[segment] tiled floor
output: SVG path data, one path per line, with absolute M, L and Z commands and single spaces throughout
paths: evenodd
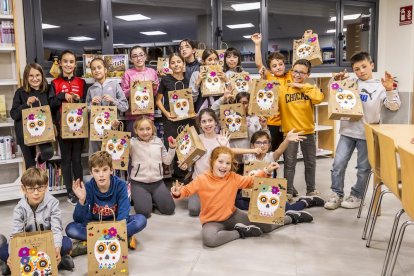
M 289 225 L 261 237 L 235 241 L 214 249 L 203 247 L 200 234 L 201 229 L 198 218 L 188 217 L 185 201 L 178 202 L 175 215 L 171 216 L 163 216 L 155 214 L 149 219 L 147 228 L 137 235 L 139 241 L 138 250 L 129 252 L 129 261 L 130 275 L 240 275 L 319 275 L 380 275 L 388 238 L 394 214 L 401 205 L 389 194 L 384 200 L 382 216 L 378 220 L 371 248 L 366 248 L 361 236 L 367 207 L 365 208 L 361 219 L 356 218 L 357 210 L 340 209 L 333 211 L 328 211 L 323 208 L 313 208 L 308 210 L 314 215 L 314 222 L 309 224 Z M 414 275 L 414 229 L 408 228 L 403 246 L 399 256 L 394 275 Z M 318 159 L 317 168 L 317 187 L 325 196 L 329 195 L 331 158 Z M 64 271 L 59 275 L 87 275 L 87 260 L 85 256 L 75 258 L 76 267 L 73 273 Z M 0 215 L 4 223 L 10 220 L 15 202 L 1 203 Z M 61 204 L 64 226 L 71 221 L 73 208 L 61 197 Z M 303 164 L 298 162 L 296 181 L 296 186 L 302 195 L 304 191 Z M 353 158 L 349 166 L 346 179 L 346 191 L 355 180 L 355 158 Z M 0 233 L 9 233 L 10 224 L 2 223 L 0 227 Z M 404 214 L 402 219 L 408 219 Z

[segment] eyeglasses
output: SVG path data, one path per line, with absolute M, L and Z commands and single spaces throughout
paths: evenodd
M 302 77 L 308 74 L 308 73 L 298 71 L 294 70 L 293 69 L 292 74 L 298 75 Z
M 29 194 L 33 194 L 36 190 L 39 192 L 44 192 L 46 190 L 47 186 L 48 185 L 42 185 L 44 186 L 32 187 L 25 187 L 26 190 Z
M 144 53 L 143 53 L 136 55 L 132 55 L 131 58 L 132 59 L 142 58 L 146 56 Z
M 253 143 L 256 145 L 261 145 L 259 146 L 265 145 L 265 146 L 270 144 L 268 143 L 270 142 L 266 141 L 261 142 L 263 141 L 257 141 Z

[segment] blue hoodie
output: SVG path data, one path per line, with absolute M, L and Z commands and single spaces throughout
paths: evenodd
M 109 208 L 114 211 L 117 221 L 127 219 L 129 215 L 130 205 L 129 198 L 128 200 L 127 186 L 125 182 L 116 176 L 110 176 L 110 185 L 109 190 L 105 193 L 101 193 L 98 188 L 94 178 L 85 184 L 86 192 L 86 198 L 85 203 L 83 206 L 78 202 L 74 210 L 73 218 L 75 222 L 86 224 L 91 221 L 99 221 L 99 212 L 103 209 L 103 220 L 109 220 L 113 219 L 112 212 L 107 209 Z

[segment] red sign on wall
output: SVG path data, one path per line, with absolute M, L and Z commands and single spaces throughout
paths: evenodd
M 399 26 L 406 25 L 412 24 L 412 5 L 408 6 L 402 7 L 400 9 L 400 21 Z

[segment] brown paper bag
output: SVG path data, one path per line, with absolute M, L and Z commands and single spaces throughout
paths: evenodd
M 219 61 L 219 65 L 223 67 L 225 62 L 225 58 L 224 58 L 226 50 L 228 49 L 228 47 L 227 43 L 223 42 L 221 42 L 221 45 L 219 50 L 216 50 L 218 55 Z
M 355 121 L 360 120 L 363 116 L 363 109 L 362 104 L 358 90 L 358 84 L 352 80 L 347 79 L 345 80 L 333 82 L 330 86 L 330 93 L 328 109 L 329 119 L 334 120 L 346 120 Z
M 10 242 L 10 256 L 12 265 L 10 267 L 12 275 L 32 275 L 57 276 L 58 274 L 56 255 L 53 235 L 52 231 L 48 230 L 47 231 L 35 232 L 27 232 L 15 234 Z
M 276 178 L 269 178 L 255 177 L 252 194 L 250 200 L 248 212 L 248 219 L 252 222 L 283 225 L 284 222 L 286 199 L 286 191 L 287 183 L 286 179 Z
M 61 130 L 61 136 L 63 139 L 78 138 L 89 138 L 88 125 L 88 111 L 86 103 L 62 103 Z
M 29 146 L 46 143 L 53 142 L 55 141 L 55 133 L 51 114 L 49 105 L 44 105 L 46 106 L 34 107 L 22 110 L 22 122 L 23 126 L 24 142 L 25 145 Z
M 123 132 L 124 127 L 122 122 L 120 122 L 119 130 L 105 130 L 101 149 L 103 151 L 107 151 L 112 157 L 113 168 L 119 170 L 127 170 L 129 161 L 129 150 L 130 146 L 131 132 Z
M 0 120 L 6 120 L 7 117 L 6 108 L 5 95 L 0 95 Z
M 90 141 L 102 141 L 104 134 L 104 130 L 111 130 L 112 122 L 117 119 L 117 108 L 114 106 L 91 106 L 90 127 Z
M 229 80 L 233 89 L 236 93 L 235 94 L 242 92 L 249 92 L 252 82 L 248 72 L 244 71 L 243 71 L 239 73 L 234 73 L 231 75 L 230 76 Z
M 157 72 L 162 72 L 163 74 L 167 74 L 172 73 L 172 71 L 169 67 L 169 60 L 170 59 L 166 58 L 159 57 L 157 61 Z
M 129 275 L 128 266 L 128 254 L 126 220 L 119 221 L 115 221 L 115 214 L 113 221 L 105 221 L 89 222 L 87 226 L 87 239 L 88 275 L 92 276 L 93 275 L 105 276 L 114 275 Z
M 57 78 L 61 73 L 61 72 L 58 61 L 58 57 L 56 56 L 54 57 L 53 58 L 53 63 L 50 70 L 49 71 L 50 75 L 51 75 L 55 78 Z
M 275 81 L 271 81 L 255 79 L 252 83 L 250 91 L 250 97 L 248 111 L 250 115 L 264 116 L 268 116 L 277 115 L 278 113 L 279 92 L 278 91 L 279 83 Z
M 293 42 L 293 59 L 292 64 L 294 64 L 297 60 L 302 59 L 306 59 L 310 61 L 312 66 L 316 66 L 323 63 L 319 42 L 318 35 L 310 31 L 306 31 L 301 39 L 295 40 Z
M 131 82 L 130 93 L 130 100 L 131 114 L 149 114 L 154 113 L 154 102 L 153 85 L 152 81 L 142 81 L 136 80 L 138 81 Z
M 198 44 L 198 47 L 195 52 L 195 59 L 201 64 L 203 63 L 202 58 L 203 53 L 206 49 L 206 47 L 205 43 L 202 43 L 202 42 Z
M 219 72 L 223 72 L 222 67 L 219 65 L 211 65 L 209 66 L 200 66 L 200 73 L 205 72 L 206 74 L 206 78 L 202 80 L 201 92 L 203 97 L 224 95 L 224 89 L 225 83 L 219 78 L 218 74 Z
M 196 131 L 194 127 L 187 125 L 179 134 L 176 138 L 177 144 L 176 151 L 178 160 L 183 164 L 184 162 L 189 168 L 195 162 L 202 156 L 206 153 L 206 150 Z
M 262 170 L 270 164 L 269 162 L 261 161 L 249 161 L 244 163 L 244 170 L 243 175 L 246 176 L 253 176 L 256 174 L 257 170 Z M 247 189 L 242 189 L 242 197 L 249 198 L 251 197 L 252 192 L 252 188 L 245 188 Z
M 222 129 L 227 129 L 230 135 L 230 139 L 244 138 L 248 138 L 248 132 L 246 118 L 245 109 L 242 104 L 239 103 L 235 104 L 228 104 L 220 106 L 220 123 Z
M 168 95 L 170 111 L 172 115 L 177 118 L 172 121 L 178 121 L 194 117 L 198 114 L 195 113 L 192 92 L 191 88 L 186 89 L 176 90 L 172 91 L 168 91 Z

